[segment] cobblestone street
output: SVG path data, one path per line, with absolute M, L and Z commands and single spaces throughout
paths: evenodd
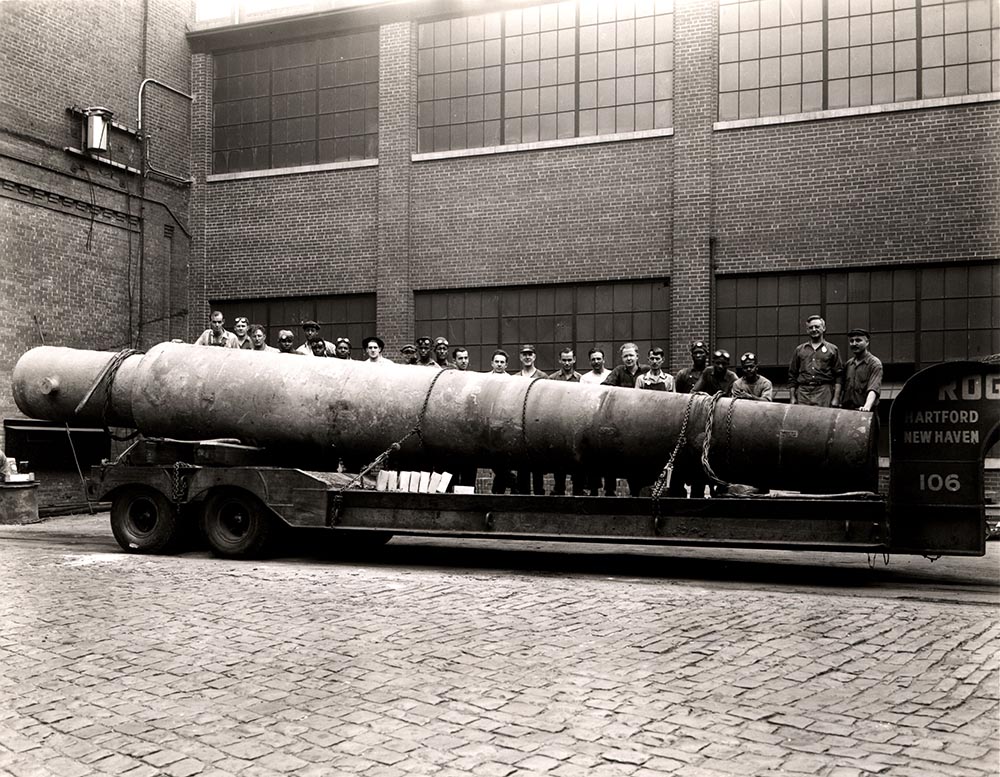
M 304 775 L 554 775 L 824 775 L 998 775 L 998 669 L 1000 638 L 996 590 L 966 602 L 822 588 L 792 591 L 755 582 L 673 579 L 668 566 L 679 558 L 671 549 L 644 550 L 643 565 L 662 557 L 664 571 L 643 577 L 579 573 L 579 556 L 572 573 L 463 566 L 461 549 L 453 550 L 451 568 L 361 560 L 288 558 L 244 563 L 212 559 L 200 551 L 172 557 L 131 556 L 118 551 L 104 515 L 61 519 L 0 532 L 0 774 L 74 776 Z M 951 562 L 996 566 L 998 543 L 990 543 L 990 557 Z M 420 543 L 405 539 L 412 559 L 420 559 Z

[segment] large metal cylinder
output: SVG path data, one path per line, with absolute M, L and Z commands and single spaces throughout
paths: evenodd
M 123 361 L 112 382 L 109 401 L 101 387 L 76 414 L 75 410 L 110 361 L 114 354 L 52 347 L 35 348 L 21 357 L 13 372 L 14 401 L 27 416 L 51 420 L 84 420 L 136 427 L 145 435 L 187 439 L 234 437 L 252 445 L 289 447 L 301 455 L 335 449 L 354 458 L 375 456 L 418 425 L 422 434 L 404 444 L 400 457 L 420 457 L 493 466 L 519 466 L 548 471 L 585 471 L 654 477 L 669 459 L 688 415 L 684 457 L 689 464 L 699 459 L 711 414 L 710 465 L 722 480 L 772 488 L 831 493 L 873 489 L 877 454 L 873 415 L 860 412 L 727 399 L 715 403 L 706 395 L 693 396 L 450 370 L 440 371 L 419 368 L 165 343 Z

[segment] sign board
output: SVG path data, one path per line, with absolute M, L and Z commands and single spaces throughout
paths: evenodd
M 892 552 L 957 555 L 984 555 L 985 546 L 984 458 L 1000 434 L 1000 365 L 972 361 L 937 364 L 918 373 L 907 381 L 892 407 L 890 417 L 890 548 Z

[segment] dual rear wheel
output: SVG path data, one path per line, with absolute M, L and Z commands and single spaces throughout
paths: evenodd
M 251 493 L 235 488 L 218 488 L 211 491 L 203 507 L 201 519 L 202 530 L 214 554 L 226 558 L 251 558 L 262 555 L 274 533 L 275 519 L 270 510 Z M 112 500 L 111 525 L 116 541 L 126 552 L 158 554 L 169 553 L 178 546 L 184 526 L 176 506 L 156 489 L 146 486 L 129 486 L 119 491 Z

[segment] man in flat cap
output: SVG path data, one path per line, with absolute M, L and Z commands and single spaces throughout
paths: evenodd
M 316 321 L 308 320 L 301 325 L 306 337 L 306 342 L 299 346 L 296 352 L 308 355 L 318 355 L 319 349 L 318 345 L 314 348 L 314 342 L 319 342 L 323 343 L 323 349 L 325 356 L 330 357 L 334 356 L 336 351 L 334 344 L 322 339 L 320 335 L 320 326 Z
M 443 369 L 455 368 L 455 364 L 448 359 L 449 351 L 449 343 L 447 339 L 443 337 L 437 337 L 434 341 L 433 351 L 434 353 L 434 359 L 438 366 Z
M 416 341 L 417 358 L 416 365 L 421 366 L 432 367 L 436 369 L 441 369 L 434 357 L 431 338 L 427 337 L 419 337 Z
M 859 328 L 849 330 L 848 343 L 852 355 L 846 365 L 842 403 L 842 407 L 867 412 L 873 412 L 877 406 L 880 394 L 883 370 L 882 362 L 869 351 L 870 339 L 869 331 Z
M 821 316 L 811 315 L 806 321 L 809 340 L 797 346 L 789 365 L 789 385 L 791 392 L 790 403 L 835 408 L 840 406 L 844 371 L 844 367 L 838 348 L 825 340 L 826 323 Z
M 403 358 L 403 363 L 407 365 L 415 365 L 417 362 L 417 351 L 415 346 L 411 343 L 407 343 L 400 348 L 400 353 Z

